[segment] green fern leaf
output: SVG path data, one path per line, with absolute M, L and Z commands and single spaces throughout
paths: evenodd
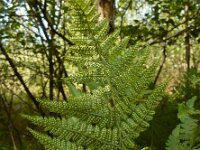
M 153 80 L 155 72 L 157 68 L 158 61 L 153 62 L 151 66 L 147 67 L 149 60 L 149 56 L 151 52 L 148 48 L 141 50 L 138 45 L 127 48 L 129 40 L 128 36 L 120 41 L 118 40 L 119 32 L 118 30 L 110 35 L 107 35 L 109 23 L 105 20 L 97 24 L 98 13 L 95 13 L 95 7 L 91 6 L 91 1 L 75 0 L 68 0 L 71 10 L 69 14 L 72 15 L 72 23 L 69 28 L 70 35 L 72 35 L 71 39 L 74 45 L 69 47 L 70 53 L 64 57 L 77 71 L 68 78 L 64 80 L 68 87 L 70 93 L 69 102 L 65 102 L 45 100 L 38 100 L 42 107 L 55 114 L 59 114 L 58 118 L 51 116 L 46 117 L 32 116 L 24 116 L 34 124 L 38 126 L 43 126 L 44 133 L 39 133 L 30 129 L 30 132 L 43 144 L 46 149 L 70 149 L 113 150 L 119 150 L 134 149 L 136 146 L 134 141 L 143 131 L 149 127 L 149 122 L 153 117 L 155 110 L 162 98 L 166 83 L 162 84 L 154 89 L 149 90 L 149 87 Z M 75 85 L 84 84 L 88 90 L 84 93 Z M 48 136 L 49 133 L 52 137 Z

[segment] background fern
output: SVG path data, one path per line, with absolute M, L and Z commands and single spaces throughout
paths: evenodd
M 63 79 L 73 93 L 68 102 L 63 102 L 44 100 L 38 100 L 43 107 L 47 108 L 51 112 L 58 113 L 62 116 L 57 118 L 52 116 L 47 117 L 33 116 L 24 116 L 35 124 L 44 127 L 44 132 L 40 132 L 29 129 L 33 136 L 39 140 L 46 149 L 68 149 L 72 150 L 83 149 L 93 149 L 104 150 L 109 149 L 117 150 L 135 148 L 134 140 L 149 126 L 149 122 L 153 117 L 155 108 L 160 102 L 166 83 L 160 85 L 153 90 L 149 90 L 149 86 L 154 78 L 154 74 L 157 67 L 157 61 L 149 67 L 146 66 L 149 60 L 150 51 L 146 49 L 141 50 L 138 46 L 127 48 L 128 38 L 126 38 L 121 41 L 118 40 L 119 30 L 108 36 L 108 21 L 97 22 L 98 15 L 96 15 L 94 5 L 92 8 L 90 1 L 74 0 L 76 1 L 69 1 L 71 9 L 71 13 L 73 22 L 70 27 L 71 41 L 75 44 L 69 48 L 71 53 L 64 58 L 78 68 L 78 72 L 67 79 Z M 87 86 L 86 93 L 82 92 L 72 84 L 83 84 Z
M 200 129 L 199 125 L 200 111 L 194 108 L 194 104 L 196 99 L 196 97 L 191 98 L 188 102 L 184 102 L 181 104 L 179 104 L 179 108 L 178 117 L 181 121 L 181 122 L 173 131 L 168 140 L 166 144 L 166 150 L 190 150 L 199 150 L 200 148 Z

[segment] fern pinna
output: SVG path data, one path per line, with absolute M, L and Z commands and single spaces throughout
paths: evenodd
M 43 129 L 52 135 L 42 133 L 29 129 L 33 136 L 38 139 L 46 149 L 67 150 L 80 150 L 84 149 L 99 150 L 123 150 L 135 147 L 134 141 L 139 135 L 143 131 L 149 126 L 148 122 L 153 118 L 155 108 L 159 103 L 166 84 L 163 84 L 150 91 L 148 88 L 153 79 L 156 68 L 156 63 L 148 67 L 145 65 L 149 60 L 149 49 L 139 50 L 137 46 L 127 49 L 128 37 L 119 42 L 119 30 L 108 36 L 108 22 L 104 21 L 97 23 L 98 17 L 95 6 L 92 6 L 90 1 L 77 0 L 69 1 L 71 10 L 71 18 L 73 21 L 70 27 L 70 32 L 72 36 L 71 41 L 75 44 L 69 48 L 71 54 L 64 58 L 78 68 L 78 72 L 65 80 L 69 88 L 72 93 L 69 102 L 64 102 L 43 100 L 39 100 L 40 104 L 51 112 L 58 113 L 62 116 L 61 118 L 32 116 L 25 116 L 32 122 L 37 125 L 45 127 Z M 82 92 L 74 87 L 71 83 L 82 84 L 84 83 L 87 87 L 87 92 Z

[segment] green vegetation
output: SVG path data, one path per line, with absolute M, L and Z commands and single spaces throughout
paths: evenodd
M 82 149 L 123 150 L 129 149 L 144 150 L 200 150 L 200 73 L 199 69 L 200 57 L 199 47 L 200 19 L 199 0 L 176 0 L 172 1 L 164 0 L 153 1 L 149 0 L 123 0 L 115 1 L 115 6 L 110 7 L 110 2 L 106 0 L 100 2 L 77 0 L 62 1 L 18 0 L 7 1 L 3 0 L 0 4 L 0 109 L 0 150 L 12 149 L 16 150 L 41 149 L 63 150 L 67 149 L 72 150 Z M 109 17 L 110 12 L 115 12 L 115 17 Z M 97 14 L 97 4 L 101 14 Z
M 178 149 L 186 150 L 190 149 L 192 150 L 199 149 L 200 144 L 199 142 L 199 138 L 200 132 L 198 122 L 199 122 L 198 118 L 199 120 L 200 111 L 195 109 L 194 107 L 194 103 L 196 99 L 196 97 L 195 97 L 187 101 L 186 103 L 179 104 L 179 108 L 178 117 L 181 121 L 181 122 L 172 132 L 172 133 L 169 137 L 169 138 L 167 142 L 167 150 L 180 150 Z
M 56 119 L 51 117 L 46 118 L 40 117 L 33 117 L 27 116 L 27 118 L 37 125 L 41 125 L 45 127 L 45 131 L 49 131 L 53 138 L 44 135 L 34 131 L 30 130 L 33 135 L 43 144 L 46 149 L 111 149 L 115 150 L 126 149 L 135 147 L 134 140 L 143 131 L 149 126 L 148 122 L 152 119 L 155 107 L 158 105 L 165 87 L 163 84 L 151 91 L 148 88 L 152 80 L 156 68 L 156 64 L 152 64 L 148 69 L 145 65 L 148 60 L 149 51 L 147 49 L 143 50 L 138 50 L 134 48 L 126 49 L 128 40 L 124 38 L 120 43 L 118 40 L 119 32 L 117 31 L 108 36 L 107 37 L 108 27 L 108 23 L 104 21 L 95 26 L 91 23 L 95 22 L 96 15 L 93 10 L 96 7 L 91 8 L 90 4 L 82 1 L 75 1 L 70 5 L 73 9 L 74 20 L 72 24 L 85 21 L 85 24 L 80 24 L 72 35 L 77 35 L 71 39 L 75 46 L 70 46 L 74 53 L 74 57 L 69 57 L 75 64 L 79 64 L 79 70 L 83 70 L 79 74 L 69 77 L 69 81 L 80 84 L 83 83 L 88 86 L 90 93 L 82 93 L 72 96 L 68 99 L 68 103 L 64 102 L 38 101 L 51 112 L 62 114 L 61 117 Z M 72 29 L 74 32 L 74 27 Z

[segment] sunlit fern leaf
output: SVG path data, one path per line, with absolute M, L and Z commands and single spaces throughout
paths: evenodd
M 77 71 L 66 79 L 62 79 L 69 87 L 70 95 L 67 102 L 44 100 L 38 100 L 42 107 L 54 114 L 59 114 L 58 118 L 51 116 L 46 117 L 30 116 L 24 116 L 35 125 L 43 127 L 43 134 L 32 130 L 29 131 L 43 144 L 46 149 L 74 149 L 111 150 L 118 150 L 135 149 L 135 145 L 134 140 L 149 126 L 149 122 L 153 117 L 155 110 L 162 98 L 163 92 L 166 86 L 166 82 L 153 89 L 149 89 L 150 85 L 153 81 L 159 59 L 152 63 L 148 64 L 151 51 L 147 48 L 143 49 L 139 48 L 139 44 L 133 47 L 128 47 L 129 37 L 119 40 L 119 30 L 109 35 L 107 33 L 109 29 L 109 23 L 105 20 L 98 23 L 97 20 L 98 14 L 94 12 L 96 8 L 90 5 L 92 1 L 74 0 L 68 0 L 70 9 L 69 15 L 73 15 L 71 23 L 69 26 L 69 32 L 72 37 L 70 38 L 75 45 L 68 48 L 70 52 L 64 57 L 66 62 L 77 68 Z M 87 90 L 81 93 L 80 87 L 73 87 L 72 85 L 80 85 L 84 83 Z
M 28 119 L 34 123 L 45 127 L 45 131 L 47 131 L 53 135 L 57 141 L 65 141 L 67 140 L 75 142 L 79 145 L 85 146 L 89 146 L 95 143 L 100 143 L 105 145 L 109 145 L 113 147 L 117 147 L 118 146 L 114 143 L 116 142 L 111 139 L 116 139 L 117 134 L 116 129 L 102 128 L 101 130 L 101 128 L 97 126 L 93 126 L 85 122 L 81 121 L 76 118 L 70 118 L 66 120 L 65 119 L 61 120 L 53 118 L 32 117 L 27 117 Z M 40 137 L 38 138 L 37 136 L 38 140 Z M 45 142 L 45 137 L 44 140 Z
M 35 131 L 31 129 L 29 129 L 29 130 L 34 137 L 40 141 L 40 143 L 42 143 L 45 149 L 52 150 L 64 150 L 68 149 L 73 150 L 84 150 L 84 147 L 83 147 L 79 145 L 78 144 L 63 140 L 60 140 L 56 138 L 52 138 L 49 136 L 48 136 L 45 134 L 40 133 Z

